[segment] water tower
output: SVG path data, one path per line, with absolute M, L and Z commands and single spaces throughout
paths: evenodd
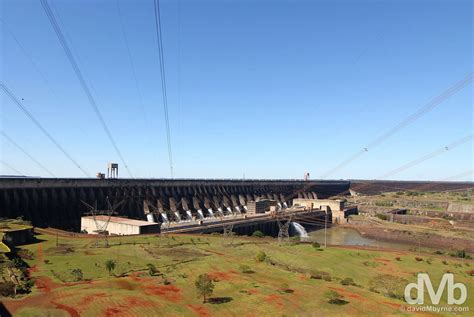
M 114 179 L 118 178 L 118 163 L 109 163 L 107 169 L 107 178 L 111 178 Z

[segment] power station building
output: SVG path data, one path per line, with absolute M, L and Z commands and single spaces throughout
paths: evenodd
M 109 217 L 105 215 L 96 215 L 94 221 L 94 216 L 85 216 L 81 218 L 81 231 L 85 231 L 90 234 L 97 234 L 100 228 L 106 228 L 105 231 L 112 235 L 124 235 L 147 234 L 160 233 L 160 223 L 151 223 L 146 221 L 117 217 Z M 106 224 L 109 219 L 108 225 Z

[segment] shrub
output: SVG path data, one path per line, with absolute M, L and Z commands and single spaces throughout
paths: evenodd
M 338 305 L 343 305 L 348 303 L 347 301 L 343 300 L 344 296 L 335 291 L 332 290 L 325 293 L 325 295 L 328 299 L 328 303 Z
M 117 264 L 115 260 L 112 260 L 110 259 L 105 262 L 105 267 L 109 274 L 110 276 L 111 274 L 115 269 L 116 267 L 116 263 Z
M 310 278 L 315 279 L 321 279 L 327 281 L 332 281 L 330 273 L 323 271 L 314 270 L 309 273 L 310 274 Z
M 444 260 L 441 262 L 445 265 L 448 265 L 448 262 L 445 260 Z
M 288 284 L 287 283 L 283 283 L 280 288 L 280 292 L 283 293 L 294 293 L 294 290 L 290 288 Z
M 255 237 L 262 238 L 264 237 L 264 233 L 261 231 L 257 230 L 253 232 L 252 236 Z
M 346 277 L 348 278 L 343 278 L 345 279 L 341 280 L 341 284 L 344 285 L 356 285 L 352 278 Z
M 254 271 L 249 267 L 251 266 L 245 265 L 241 265 L 240 264 L 239 269 L 242 273 L 248 273 L 246 274 L 254 273 Z
M 399 256 L 395 258 L 397 261 L 401 261 L 401 258 Z
M 378 213 L 378 214 L 375 215 L 376 217 L 382 220 L 386 220 L 388 219 L 387 215 Z
M 471 259 L 471 256 L 468 255 L 465 251 L 466 250 L 458 250 L 454 253 L 449 254 L 453 257 L 456 257 L 466 259 Z
M 435 254 L 440 255 L 445 254 L 441 251 L 438 250 L 434 252 Z
M 150 276 L 154 276 L 155 275 L 159 272 L 154 264 L 148 263 L 147 266 L 148 272 Z
M 320 248 L 320 244 L 317 242 L 313 242 L 312 245 L 313 248 L 318 249 Z
M 256 258 L 255 256 L 256 261 L 261 262 L 265 261 L 265 260 L 267 257 L 266 253 L 262 251 L 259 251 L 256 256 Z
M 76 281 L 77 282 L 82 280 L 83 278 L 83 273 L 81 269 L 77 268 L 71 271 L 71 275 L 73 276 L 74 281 Z
M 474 276 L 474 270 L 469 270 L 471 271 L 467 271 L 467 274 L 471 276 Z
M 424 260 L 420 257 L 415 257 L 415 260 L 419 262 Z

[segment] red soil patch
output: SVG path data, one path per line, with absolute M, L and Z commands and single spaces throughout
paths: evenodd
M 118 288 L 128 290 L 134 290 L 138 288 L 137 284 L 136 286 L 135 284 L 123 279 L 119 279 L 121 280 L 117 280 L 113 281 L 113 284 Z
M 38 271 L 38 269 L 37 265 L 34 265 L 27 270 L 29 275 Z
M 55 305 L 58 309 L 64 310 L 72 317 L 80 317 L 80 315 L 77 310 L 72 307 L 60 303 L 54 302 L 56 301 L 51 301 L 51 303 Z
M 377 258 L 373 260 L 376 260 L 374 261 L 381 262 L 389 263 L 392 261 L 388 259 L 378 258 Z
M 207 308 L 200 306 L 188 304 L 187 307 L 188 307 L 195 313 L 199 316 L 202 317 L 210 317 L 211 315 Z
M 123 309 L 113 308 L 108 308 L 104 313 L 104 315 L 108 317 L 115 316 L 123 311 L 121 310 Z
M 208 275 L 212 280 L 217 281 L 226 281 L 231 280 L 234 276 L 238 274 L 236 271 L 231 271 L 233 270 L 226 272 L 217 271 L 211 272 L 208 273 Z
M 399 309 L 401 305 L 399 304 L 389 302 L 385 301 L 383 301 L 383 303 L 389 306 Z
M 362 301 L 367 301 L 367 299 L 359 295 L 346 290 L 341 288 L 335 287 L 329 287 L 329 289 L 337 291 L 343 293 L 341 294 L 350 298 L 356 299 Z
M 101 298 L 111 297 L 105 293 L 96 293 L 83 297 L 81 300 L 77 305 L 78 308 L 82 308 L 78 310 L 81 310 L 86 307 L 90 304 L 95 300 Z
M 329 289 L 341 292 L 346 292 L 346 290 L 341 288 L 335 287 L 329 287 Z
M 52 290 L 57 288 L 61 286 L 60 285 L 54 282 L 49 278 L 44 276 L 39 277 L 35 278 L 35 284 L 37 288 L 46 293 L 48 293 Z
M 131 279 L 134 281 L 141 282 L 148 280 L 147 279 L 142 277 L 143 273 L 144 272 L 134 272 L 130 274 L 129 277 Z
M 281 300 L 281 296 L 280 296 L 276 294 L 274 294 L 267 296 L 265 299 L 266 302 L 270 303 L 274 303 L 279 308 L 283 308 L 284 306 L 283 302 Z
M 130 316 L 130 312 L 129 312 L 131 308 L 140 307 L 158 307 L 158 305 L 150 301 L 147 301 L 137 297 L 128 297 L 124 298 L 124 303 L 116 306 L 107 308 L 103 314 L 103 315 L 108 317 L 120 315 L 120 314 L 124 313 L 124 315 Z
M 174 302 L 178 302 L 182 300 L 181 294 L 179 288 L 173 285 L 160 285 L 158 286 L 146 286 L 145 285 L 144 290 L 147 295 L 157 295 L 166 299 L 167 300 Z
M 43 251 L 42 244 L 38 244 L 37 249 L 37 258 L 38 262 L 42 262 L 43 260 Z

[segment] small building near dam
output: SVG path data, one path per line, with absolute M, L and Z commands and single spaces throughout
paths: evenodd
M 344 200 L 338 199 L 333 200 L 331 199 L 306 199 L 298 198 L 293 200 L 293 206 L 302 206 L 310 210 L 317 209 L 324 210 L 327 212 L 331 212 L 332 216 L 332 223 L 343 223 L 349 215 L 353 215 L 358 213 L 358 209 L 356 205 L 348 206 L 346 205 Z
M 84 231 L 90 234 L 96 234 L 103 228 L 109 235 L 124 235 L 147 234 L 160 233 L 161 224 L 138 220 L 112 216 L 109 221 L 109 216 L 103 215 L 96 215 L 94 221 L 94 216 L 85 216 L 81 218 L 81 231 Z

